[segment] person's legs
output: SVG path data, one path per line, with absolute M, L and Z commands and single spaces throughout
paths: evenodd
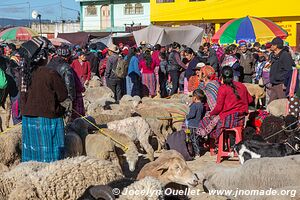
M 195 128 L 191 128 L 190 131 L 191 129 L 191 134 L 190 136 L 194 152 L 196 153 L 194 154 L 200 156 L 201 152 L 200 153 L 201 148 L 200 150 L 200 144 L 199 142 L 200 136 L 195 133 L 197 133 L 197 129 Z
M 172 88 L 170 96 L 171 95 L 176 94 L 178 92 L 179 80 L 179 75 L 177 71 L 170 71 L 170 75 L 172 80 Z
M 140 78 L 137 74 L 133 73 L 130 78 L 131 78 L 131 81 L 133 85 L 131 93 L 132 96 L 140 96 L 140 87 L 141 83 Z
M 164 74 L 159 74 L 159 79 L 160 93 L 161 97 L 163 98 L 167 96 L 166 86 L 166 82 L 167 82 L 166 78 Z
M 118 103 L 122 97 L 122 84 L 123 80 L 117 80 L 115 83 L 115 87 L 116 101 Z
M 114 98 L 117 102 L 116 94 L 115 81 L 111 79 L 107 79 L 107 87 L 111 89 L 114 94 Z
M 278 99 L 285 98 L 285 94 L 283 88 L 283 84 L 278 84 L 280 85 L 272 85 L 270 88 L 270 96 L 269 103 L 273 101 L 274 100 Z

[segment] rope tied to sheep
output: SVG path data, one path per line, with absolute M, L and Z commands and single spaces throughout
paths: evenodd
M 125 153 L 128 149 L 128 147 L 122 143 L 118 141 L 118 140 L 107 134 L 100 128 L 92 122 L 85 117 L 87 116 L 84 116 L 77 112 L 76 110 L 72 109 L 72 110 L 84 120 L 86 121 L 98 130 L 100 134 L 101 134 L 109 138 L 113 141 L 120 145 L 124 151 Z
M 16 124 L 9 128 L 8 128 L 2 132 L 0 132 L 0 134 L 3 134 L 13 129 L 17 126 L 23 123 L 21 122 L 20 122 Z
M 292 123 L 286 127 L 285 127 L 281 130 L 263 139 L 267 140 L 277 135 L 283 131 L 284 131 L 290 127 L 300 122 L 298 120 Z

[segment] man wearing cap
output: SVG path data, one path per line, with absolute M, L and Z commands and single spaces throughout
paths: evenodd
M 254 58 L 251 52 L 247 49 L 247 45 L 246 41 L 243 40 L 239 42 L 239 46 L 240 62 L 240 66 L 244 69 L 243 82 L 246 83 L 252 83 L 252 77 L 254 73 L 254 62 L 255 64 Z
M 115 100 L 116 100 L 117 103 L 121 98 L 122 94 L 122 80 L 115 75 L 114 71 L 117 67 L 119 57 L 118 52 L 119 54 L 119 50 L 116 45 L 112 45 L 108 47 L 108 52 L 109 58 L 108 56 L 105 72 L 105 77 L 107 84 L 108 87 L 113 91 Z
M 295 64 L 291 56 L 288 52 L 283 50 L 284 44 L 283 40 L 281 38 L 277 37 L 272 40 L 271 45 L 272 43 L 271 49 L 274 54 L 272 60 L 272 62 L 270 72 L 270 81 L 271 85 L 270 92 L 270 99 L 269 103 L 274 100 L 284 98 L 286 97 L 284 92 L 285 88 L 284 82 L 288 77 L 288 73 L 292 70 L 292 66 L 296 65 Z

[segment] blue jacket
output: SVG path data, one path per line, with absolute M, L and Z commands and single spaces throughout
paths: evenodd
M 128 70 L 128 75 L 133 72 L 134 72 L 138 75 L 141 76 L 141 73 L 139 67 L 139 61 L 137 57 L 136 56 L 132 56 L 129 63 Z

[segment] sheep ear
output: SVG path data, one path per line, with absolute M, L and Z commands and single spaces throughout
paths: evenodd
M 169 168 L 165 168 L 161 167 L 162 168 L 157 169 L 157 171 L 161 171 L 161 174 L 159 175 L 163 175 L 166 171 L 167 172 Z
M 164 163 L 164 164 L 158 167 L 157 170 L 158 172 L 161 171 L 161 175 L 162 175 L 169 170 L 169 168 L 168 163 Z

